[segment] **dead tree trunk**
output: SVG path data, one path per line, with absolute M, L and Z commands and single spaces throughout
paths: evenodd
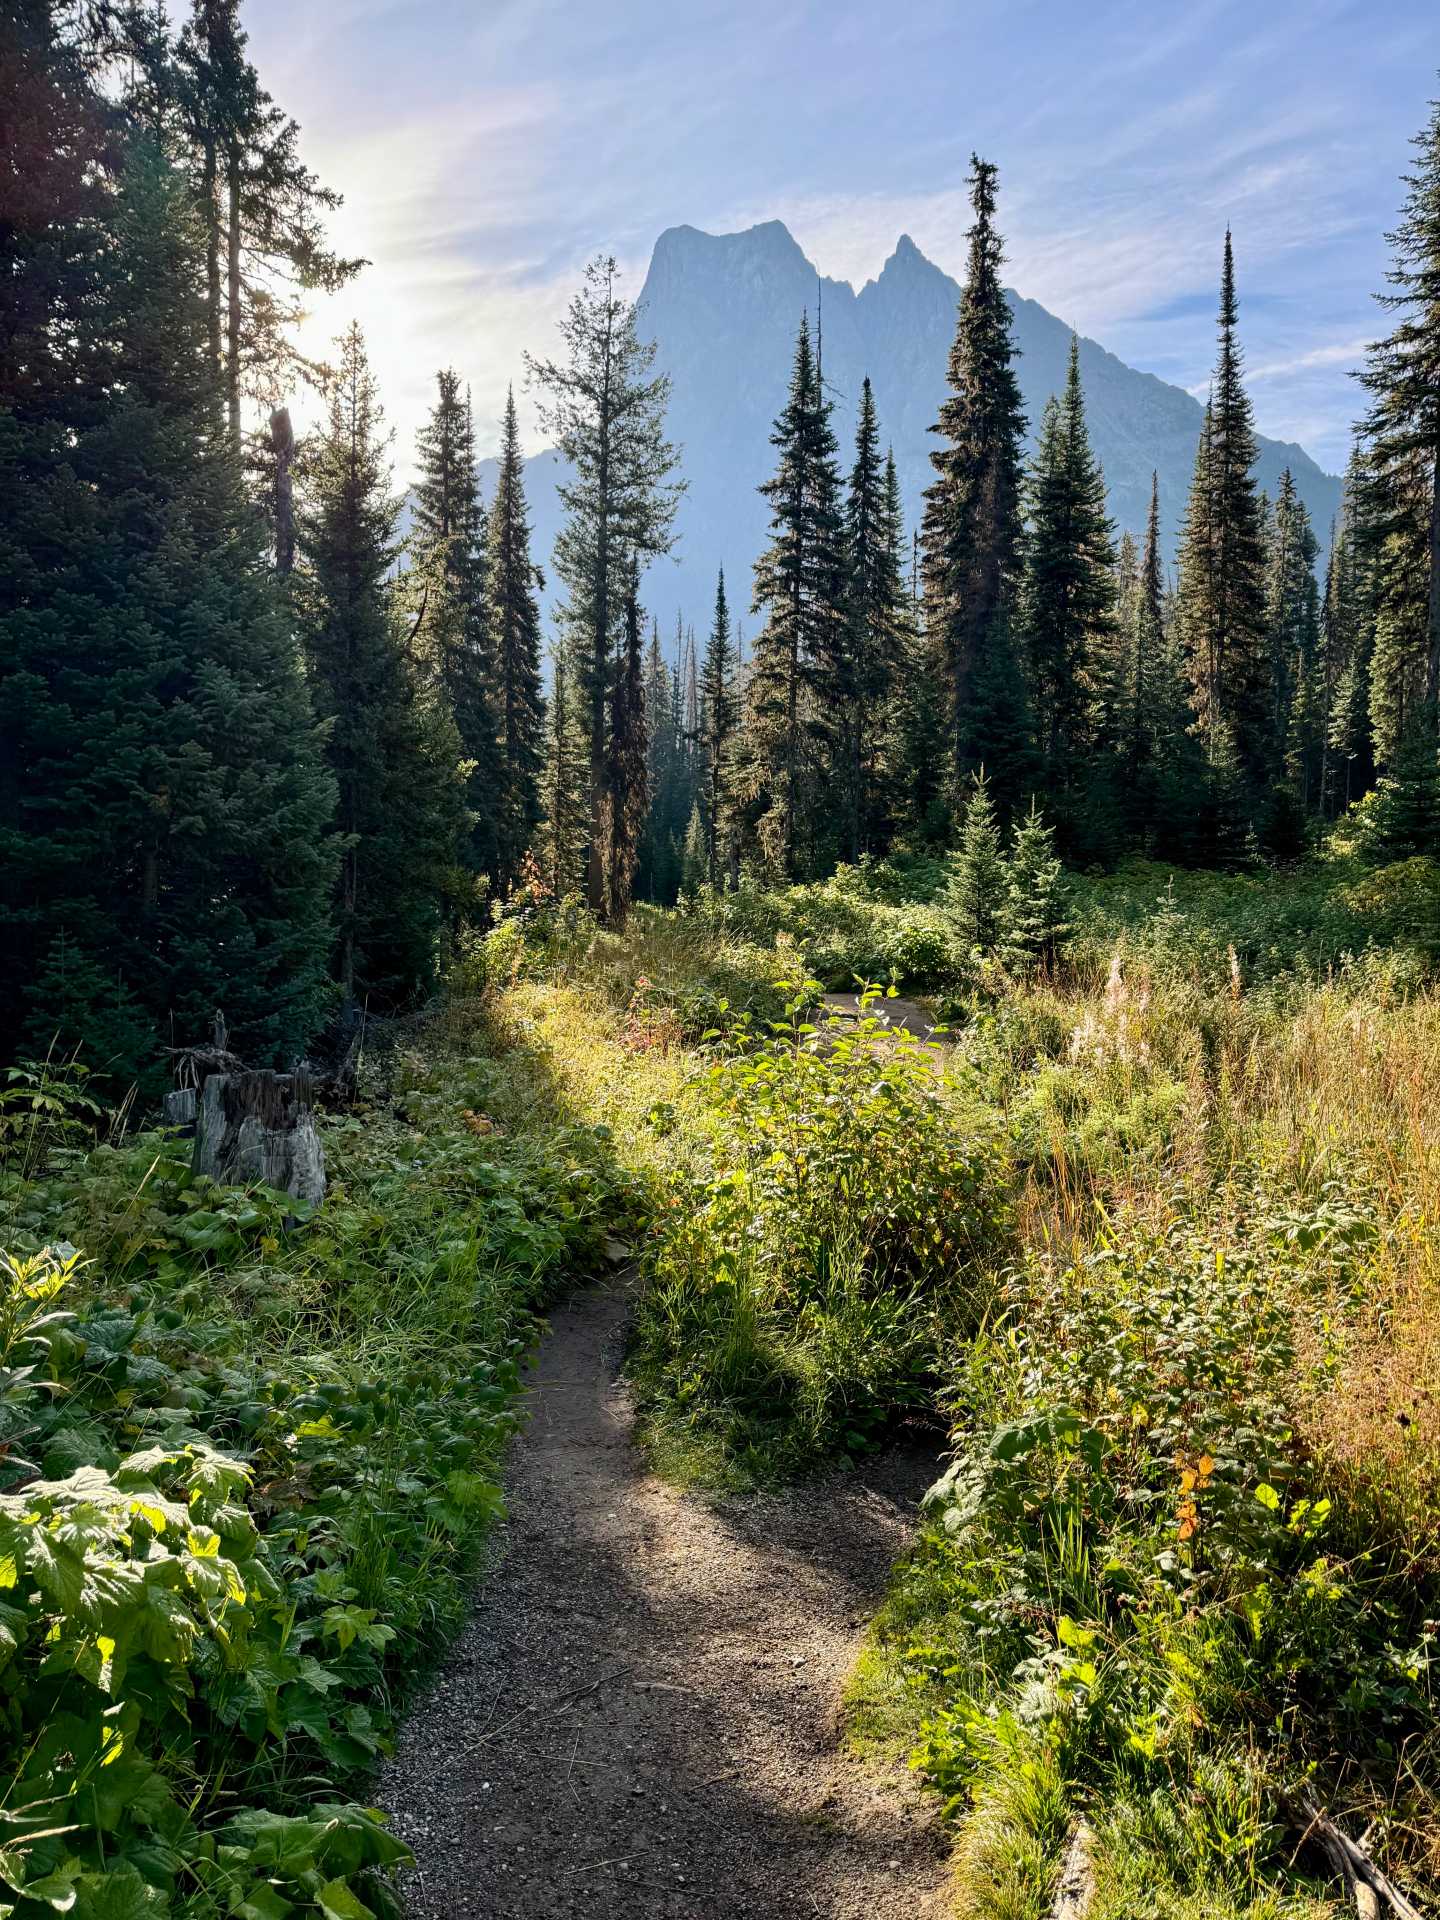
M 194 1168 L 220 1183 L 248 1185 L 260 1182 L 316 1206 L 323 1198 L 326 1184 L 323 1149 L 310 1111 L 311 1083 L 306 1074 L 281 1075 L 269 1070 L 244 1070 L 207 1075 L 200 1087 L 196 1120 Z
M 273 504 L 276 569 L 283 577 L 293 572 L 295 544 L 292 470 L 295 448 L 295 439 L 288 408 L 281 407 L 272 411 L 270 418 L 271 445 L 274 464 Z

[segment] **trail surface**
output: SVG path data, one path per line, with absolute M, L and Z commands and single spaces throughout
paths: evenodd
M 869 1769 L 841 1749 L 838 1707 L 843 1683 L 934 1461 L 898 1452 L 868 1469 L 778 1496 L 709 1506 L 650 1478 L 632 1443 L 630 1406 L 616 1375 L 627 1300 L 620 1288 L 587 1294 L 554 1315 L 535 1375 L 530 1423 L 510 1454 L 507 1537 L 441 1679 L 408 1722 L 381 1794 L 418 1860 L 405 1891 L 416 1920 L 561 1920 L 574 1914 L 628 1920 L 756 1920 L 795 1915 L 850 1920 L 935 1920 L 943 1913 L 943 1836 L 909 1780 Z

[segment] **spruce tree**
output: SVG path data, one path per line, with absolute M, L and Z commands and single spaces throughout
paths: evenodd
M 1270 548 L 1267 565 L 1267 623 L 1269 630 L 1273 737 L 1283 757 L 1284 774 L 1294 803 L 1303 814 L 1318 810 L 1326 719 L 1321 675 L 1319 594 L 1313 566 L 1320 550 L 1288 466 L 1282 474 L 1270 525 Z
M 542 871 L 553 894 L 560 900 L 585 887 L 589 816 L 586 788 L 586 716 L 574 697 L 563 650 L 553 655 L 553 685 L 547 711 L 546 755 L 541 794 L 541 822 L 537 837 Z
M 863 381 L 855 447 L 844 518 L 851 698 L 842 718 L 845 755 L 843 782 L 836 795 L 844 809 L 840 851 L 846 861 L 879 850 L 887 816 L 884 758 L 907 656 L 899 489 L 892 452 L 882 466 L 873 391 L 868 377 Z
M 296 377 L 318 380 L 325 372 L 298 349 L 293 337 L 307 293 L 343 287 L 366 263 L 334 253 L 325 240 L 325 220 L 341 203 L 340 196 L 320 183 L 299 157 L 299 126 L 275 105 L 246 54 L 247 37 L 239 24 L 240 0 L 192 0 L 191 16 L 173 49 L 165 33 L 155 33 L 144 9 L 134 8 L 133 58 L 152 99 L 165 102 L 163 124 L 172 149 L 187 167 L 204 223 L 205 261 L 203 283 L 212 376 L 223 387 L 227 425 L 237 452 L 242 439 L 241 399 L 250 394 L 273 406 Z
M 125 137 L 38 5 L 0 25 L 0 139 L 54 136 L 58 147 L 18 173 L 33 218 L 0 228 L 0 633 L 0 1051 L 79 1045 L 93 1064 L 124 1080 L 154 1071 L 160 1045 L 203 1035 L 222 1006 L 239 1050 L 254 1062 L 286 1063 L 303 1047 L 322 1009 L 335 845 L 329 828 L 335 799 L 281 599 L 229 445 L 213 431 L 220 399 L 207 367 L 205 317 L 197 292 L 203 243 L 184 187 L 142 139 Z
M 392 574 L 397 551 L 398 499 L 394 493 L 383 417 L 359 328 L 353 324 L 341 340 L 326 422 L 311 446 L 298 525 L 300 568 L 295 578 L 307 662 L 318 709 L 328 723 L 327 753 L 339 792 L 338 823 L 345 838 L 337 906 L 336 975 L 347 1000 L 396 1005 L 434 986 L 466 820 L 460 781 L 461 748 L 452 716 L 436 690 L 423 682 L 408 652 Z
M 1079 369 L 1078 340 L 1072 335 L 1064 399 L 1047 407 L 1028 489 L 1028 518 L 1021 606 L 1029 673 L 1030 698 L 1047 792 L 1060 797 L 1074 792 L 1085 784 L 1088 758 L 1100 732 L 1103 678 L 1115 632 L 1114 527 L 1106 512 L 1104 482 L 1089 441 Z
M 624 647 L 613 682 L 605 774 L 605 799 L 603 818 L 606 917 L 612 925 L 623 926 L 633 897 L 635 875 L 648 803 L 646 724 L 640 614 L 632 583 L 624 608 Z
M 817 759 L 833 750 L 833 700 L 848 698 L 848 635 L 844 589 L 845 572 L 835 440 L 811 345 L 808 317 L 801 318 L 788 397 L 770 438 L 778 453 L 776 475 L 760 487 L 771 508 L 771 543 L 755 563 L 752 609 L 765 617 L 752 654 L 745 747 L 744 796 L 747 827 L 764 863 L 774 873 L 793 877 L 813 870 L 816 858 L 815 769 Z M 823 688 L 828 711 L 817 712 L 817 696 Z
M 543 586 L 543 576 L 532 560 L 522 458 L 513 390 L 507 395 L 499 469 L 488 518 L 487 610 L 489 619 L 489 654 L 494 680 L 494 704 L 500 742 L 495 812 L 497 828 L 497 888 L 503 895 L 514 883 L 540 817 L 540 777 L 544 762 L 545 710 L 540 671 L 540 618 L 535 589 Z
M 487 602 L 487 526 L 478 486 L 471 407 L 456 371 L 443 368 L 437 375 L 437 400 L 417 437 L 418 466 L 410 546 L 415 566 L 406 582 L 406 600 L 413 609 L 413 648 L 439 699 L 450 709 L 466 768 L 465 799 L 470 815 L 465 864 L 472 876 L 497 877 L 504 794 L 502 752 L 497 736 L 492 640 Z
M 930 455 L 938 476 L 927 492 L 924 516 L 926 627 L 943 660 L 954 769 L 961 782 L 983 761 L 1006 794 L 1021 791 L 1028 726 L 1013 626 L 1021 544 L 1021 452 L 1025 423 L 1011 337 L 1011 315 L 1000 276 L 1004 248 L 994 223 L 997 168 L 972 156 L 970 183 L 975 219 L 969 235 L 968 267 L 948 369 L 949 392 L 934 429 L 944 444 Z
M 941 902 L 961 960 L 990 956 L 997 951 L 1005 932 L 1009 905 L 1008 875 L 1002 854 L 999 825 L 983 767 L 973 775 L 961 825 L 959 844 Z
M 1369 462 L 1383 502 L 1396 523 L 1389 553 L 1382 558 L 1382 618 L 1394 631 L 1394 644 L 1421 656 L 1420 695 L 1424 710 L 1416 721 L 1433 735 L 1440 698 L 1440 102 L 1435 102 L 1427 124 L 1415 138 L 1416 161 L 1404 180 L 1407 190 L 1398 227 L 1387 237 L 1392 250 L 1388 293 L 1378 296 L 1381 306 L 1397 318 L 1390 334 L 1370 348 L 1362 378 L 1372 402 L 1365 423 Z
M 700 817 L 703 829 L 704 877 L 712 889 L 720 885 L 722 850 L 733 778 L 731 763 L 733 738 L 738 719 L 734 651 L 723 567 L 718 574 L 715 605 L 700 678 L 701 741 L 700 752 L 703 786 Z
M 603 914 L 607 891 L 604 852 L 606 775 L 610 698 L 631 583 L 651 559 L 668 552 L 682 483 L 672 479 L 678 456 L 663 432 L 670 380 L 653 372 L 655 346 L 640 339 L 636 307 L 620 297 L 615 259 L 601 256 L 592 262 L 561 326 L 566 358 L 558 362 L 527 359 L 530 377 L 543 394 L 542 421 L 570 471 L 558 494 L 567 518 L 554 547 L 554 564 L 567 593 L 561 616 L 578 693 L 588 719 L 588 813 L 587 899 L 593 911 Z
M 1366 793 L 1373 783 L 1375 758 L 1371 728 L 1370 699 L 1374 628 L 1370 558 L 1361 521 L 1363 509 L 1362 462 L 1358 447 L 1349 461 L 1340 517 L 1332 532 L 1322 612 L 1322 670 L 1326 693 L 1326 729 L 1323 744 L 1323 806 L 1332 817 Z
M 1032 798 L 1029 813 L 1015 826 L 1006 873 L 1007 895 L 1003 943 L 1006 959 L 1013 965 L 1026 970 L 1052 962 L 1069 929 L 1063 867 L 1056 853 L 1053 833 Z
M 1257 446 L 1237 335 L 1237 305 L 1231 236 L 1226 230 L 1219 316 L 1219 353 L 1199 448 L 1183 538 L 1180 568 L 1180 617 L 1198 730 L 1212 765 L 1225 764 L 1246 790 L 1242 804 L 1253 814 L 1260 808 L 1275 756 L 1265 605 L 1265 554 L 1262 518 L 1253 475 Z

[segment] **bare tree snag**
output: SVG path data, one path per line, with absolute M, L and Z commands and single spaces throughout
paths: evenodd
M 1095 1889 L 1093 1854 L 1095 1835 L 1088 1822 L 1082 1816 L 1073 1828 L 1061 1870 L 1050 1920 L 1085 1920 L 1093 1900 Z

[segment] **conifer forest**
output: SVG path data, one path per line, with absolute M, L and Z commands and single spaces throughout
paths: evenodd
M 1264 439 L 1290 251 L 1334 239 L 1293 216 L 1277 252 L 1247 160 L 1194 242 L 1204 288 L 1164 307 L 1164 338 L 1204 343 L 1184 392 L 1101 351 L 1077 327 L 1044 374 L 1028 342 L 1054 321 L 1007 283 L 1007 236 L 1030 234 L 1044 174 L 1014 147 L 945 130 L 943 205 L 956 211 L 949 347 L 860 363 L 851 313 L 775 222 L 724 238 L 730 279 L 679 283 L 722 243 L 689 227 L 636 289 L 634 223 L 603 197 L 608 159 L 567 191 L 561 294 L 540 297 L 537 267 L 494 260 L 526 314 L 524 346 L 467 318 L 419 416 L 348 238 L 381 162 L 311 143 L 261 0 L 0 0 L 0 1917 L 45 1920 L 1413 1920 L 1440 1911 L 1440 109 L 1431 23 L 1401 128 L 1364 129 L 1390 210 L 1364 244 L 1382 264 L 1350 358 L 1348 457 L 1333 482 L 1298 444 Z M 424 39 L 426 8 L 296 9 L 344 16 L 346 96 L 377 83 L 369 33 Z M 944 281 L 907 238 L 881 280 L 915 301 Z M 659 174 L 697 134 L 641 116 Z M 685 437 L 707 380 L 734 431 Z M 472 111 L 537 112 L 547 80 L 508 103 L 498 80 Z M 716 474 L 745 470 L 722 553 Z M 1297 331 L 1297 366 L 1343 356 Z M 940 28 L 941 65 L 963 54 L 963 21 Z

